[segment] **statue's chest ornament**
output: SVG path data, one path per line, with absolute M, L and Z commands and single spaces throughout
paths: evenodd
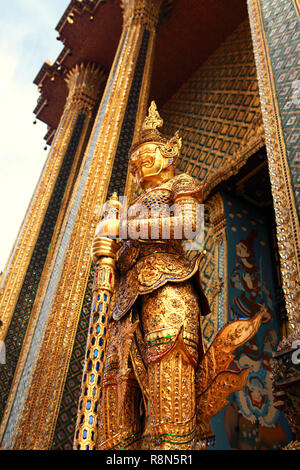
M 166 211 L 172 203 L 172 192 L 168 189 L 158 188 L 148 192 L 140 197 L 130 208 L 130 215 L 134 217 L 139 215 L 145 212 L 153 212 L 157 211 L 164 212 L 164 208 Z

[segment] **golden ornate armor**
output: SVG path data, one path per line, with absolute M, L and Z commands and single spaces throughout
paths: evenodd
M 198 271 L 201 253 L 191 261 L 186 258 L 182 245 L 182 241 L 174 238 L 175 227 L 171 217 L 169 217 L 169 239 L 162 239 L 162 229 L 164 217 L 164 206 L 170 207 L 179 200 L 183 200 L 190 205 L 188 212 L 185 216 L 191 219 L 196 216 L 196 210 L 193 206 L 198 203 L 202 203 L 202 190 L 188 174 L 181 174 L 162 184 L 149 190 L 140 196 L 130 208 L 140 205 L 150 210 L 147 219 L 141 219 L 138 224 L 145 224 L 147 231 L 147 240 L 129 240 L 124 243 L 118 255 L 118 265 L 121 276 L 119 291 L 113 313 L 113 319 L 118 320 L 127 313 L 139 295 L 143 295 L 152 292 L 168 283 L 176 283 L 188 280 Z M 157 240 L 151 240 L 151 229 L 155 229 L 157 224 Z M 153 209 L 163 216 L 153 220 Z M 196 224 L 192 220 L 191 225 Z M 134 217 L 133 221 L 138 221 Z
M 153 102 L 142 129 L 140 141 L 131 150 L 130 169 L 143 190 L 141 196 L 130 206 L 128 219 L 105 220 L 99 224 L 93 247 L 93 255 L 96 262 L 101 255 L 99 240 L 117 230 L 117 235 L 126 230 L 127 239 L 123 240 L 116 257 L 119 282 L 110 319 L 99 406 L 98 449 L 176 449 L 181 450 L 192 449 L 210 435 L 209 420 L 226 402 L 226 397 L 245 383 L 247 374 L 228 371 L 234 349 L 244 343 L 256 332 L 260 322 L 260 315 L 252 321 L 233 322 L 220 332 L 207 353 L 203 356 L 199 316 L 209 314 L 208 303 L 199 282 L 199 265 L 203 252 L 190 261 L 186 258 L 182 245 L 187 225 L 195 229 L 197 222 L 197 205 L 202 203 L 202 186 L 187 174 L 174 175 L 174 168 L 181 146 L 181 140 L 176 133 L 169 141 L 156 130 L 163 124 Z M 178 213 L 169 210 L 175 205 L 180 209 Z M 145 209 L 141 214 L 136 209 L 141 206 Z M 177 236 L 181 228 L 181 237 Z

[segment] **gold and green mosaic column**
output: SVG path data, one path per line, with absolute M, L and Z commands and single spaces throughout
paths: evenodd
M 276 224 L 277 237 L 283 290 L 286 306 L 289 334 L 296 338 L 300 336 L 300 318 L 299 314 L 300 286 L 299 282 L 300 276 L 299 181 L 299 165 L 297 161 L 299 153 L 298 135 L 299 123 L 299 98 L 296 92 L 300 75 L 299 66 L 297 65 L 300 33 L 299 22 L 299 0 L 248 0 L 248 6 L 259 87 L 261 104 L 265 133 L 265 137 Z
M 51 272 L 51 266 L 55 259 L 55 251 L 69 202 L 79 169 L 82 156 L 94 117 L 94 109 L 99 100 L 105 77 L 102 68 L 93 64 L 78 64 L 65 77 L 69 92 L 60 123 L 44 169 L 29 208 L 5 274 L 3 295 L 1 301 L 1 316 L 3 324 L 0 334 L 6 345 L 6 363 L 0 367 L 0 401 L 1 435 L 4 431 L 19 383 L 38 318 L 39 312 Z
M 30 349 L 2 442 L 3 448 L 28 449 L 47 449 L 51 446 L 72 350 L 77 330 L 79 316 L 84 298 L 91 265 L 90 250 L 98 220 L 97 211 L 109 193 L 117 190 L 121 195 L 125 188 L 127 169 L 127 157 L 136 129 L 145 113 L 147 102 L 156 28 L 159 18 L 160 0 L 127 0 L 122 3 L 124 15 L 124 27 L 91 135 L 65 217 L 66 221 L 57 248 L 55 263 L 51 268 L 51 274 L 39 313 L 39 317 Z

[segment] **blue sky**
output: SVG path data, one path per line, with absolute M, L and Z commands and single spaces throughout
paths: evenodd
M 4 269 L 36 184 L 47 155 L 43 138 L 47 130 L 46 125 L 38 121 L 38 125 L 32 125 L 35 118 L 33 112 L 39 95 L 33 81 L 45 60 L 54 62 L 62 48 L 62 43 L 56 40 L 57 33 L 54 29 L 71 0 L 11 0 L 7 2 L 1 2 L 0 32 L 0 61 L 1 65 L 0 84 L 0 137 L 1 141 L 0 150 L 0 217 L 1 223 L 0 246 L 0 272 Z

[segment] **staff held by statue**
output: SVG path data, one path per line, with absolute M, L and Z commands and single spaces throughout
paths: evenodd
M 92 251 L 92 258 L 96 265 L 96 272 L 93 287 L 93 298 L 90 317 L 82 379 L 74 441 L 74 450 L 92 450 L 96 449 L 97 436 L 97 413 L 101 390 L 103 371 L 103 367 L 105 363 L 105 355 L 108 333 L 108 324 L 110 316 L 113 296 L 115 287 L 116 254 L 119 247 L 117 241 L 112 238 L 99 237 L 96 235 L 93 242 Z M 106 220 L 119 217 L 119 210 L 120 206 L 117 195 L 115 192 L 109 201 L 105 204 L 104 209 L 105 210 L 102 223 Z

